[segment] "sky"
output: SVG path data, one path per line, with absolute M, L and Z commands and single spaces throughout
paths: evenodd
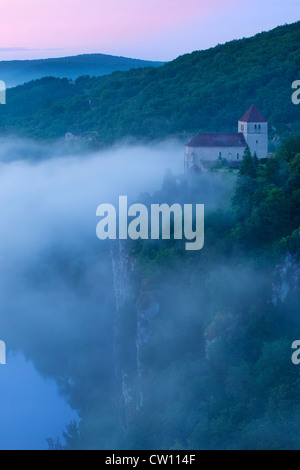
M 42 0 L 12 0 L 8 2 L 0 0 L 2 22 L 0 33 L 0 60 L 25 59 L 56 57 L 86 53 L 103 53 L 152 60 L 170 61 L 182 54 L 209 47 L 234 39 L 251 36 L 259 32 L 269 30 L 279 25 L 299 20 L 299 0 L 209 0 L 133 0 Z

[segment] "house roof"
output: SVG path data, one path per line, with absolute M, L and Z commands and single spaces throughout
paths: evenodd
M 249 109 L 239 121 L 243 122 L 247 122 L 251 123 L 256 122 L 267 122 L 258 110 L 256 106 L 253 103 L 252 105 Z
M 242 148 L 247 146 L 244 135 L 241 133 L 202 133 L 195 136 L 187 145 L 187 147 L 240 147 Z

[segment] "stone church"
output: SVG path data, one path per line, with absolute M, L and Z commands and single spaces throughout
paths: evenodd
M 232 164 L 239 164 L 242 160 L 247 144 L 252 154 L 256 153 L 259 159 L 268 157 L 268 123 L 253 104 L 243 117 L 238 122 L 238 133 L 202 133 L 197 135 L 186 145 L 185 158 L 185 172 L 201 169 L 214 163 L 220 158 L 226 159 Z

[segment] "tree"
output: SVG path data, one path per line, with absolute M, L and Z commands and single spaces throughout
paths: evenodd
M 245 176 L 252 177 L 250 178 L 256 179 L 258 174 L 258 171 L 259 161 L 256 154 L 252 158 L 251 152 L 249 146 L 247 146 L 244 155 L 243 160 L 240 166 L 240 175 Z
M 277 153 L 277 156 L 281 157 L 288 161 L 289 162 L 293 160 L 298 153 L 300 153 L 300 135 L 296 135 L 284 141 L 281 146 Z

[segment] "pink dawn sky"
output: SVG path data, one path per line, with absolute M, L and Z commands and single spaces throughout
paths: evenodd
M 281 24 L 296 22 L 299 18 L 299 0 L 8 0 L 0 0 L 1 14 L 0 43 L 0 60 L 55 57 L 96 52 L 155 60 L 170 60 L 181 54 L 199 49 L 204 49 L 229 40 L 252 35 L 263 30 L 268 30 Z

